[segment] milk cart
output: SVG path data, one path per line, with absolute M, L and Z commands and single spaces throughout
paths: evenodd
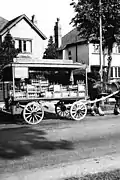
M 45 111 L 51 111 L 50 108 L 54 106 L 54 110 L 59 116 L 64 117 L 71 117 L 75 120 L 81 120 L 86 116 L 87 110 L 86 105 L 82 102 L 86 101 L 87 89 L 87 76 L 86 79 L 86 83 L 77 79 L 75 79 L 74 72 L 76 69 L 82 70 L 86 70 L 86 66 L 78 63 L 73 63 L 72 60 L 37 60 L 29 58 L 16 58 L 13 62 L 7 65 L 3 68 L 3 76 L 2 81 L 0 85 L 0 100 L 4 104 L 1 108 L 2 111 L 9 113 L 13 115 L 18 115 L 22 114 L 25 121 L 29 124 L 38 124 L 43 119 Z

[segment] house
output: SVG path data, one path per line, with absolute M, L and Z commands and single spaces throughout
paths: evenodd
M 21 57 L 29 57 L 42 59 L 43 54 L 45 49 L 44 44 L 44 40 L 46 40 L 46 36 L 39 30 L 36 24 L 35 15 L 32 16 L 31 20 L 24 14 L 23 14 L 9 21 L 1 17 L 0 18 L 0 42 L 3 42 L 4 38 L 8 32 L 10 33 L 13 38 L 15 42 L 15 48 L 19 48 L 20 52 L 18 56 Z
M 61 46 L 58 48 L 59 52 L 59 58 L 66 59 L 72 59 L 74 63 L 78 62 L 83 64 L 87 64 L 88 66 L 88 71 L 90 72 L 92 68 L 94 68 L 99 69 L 100 65 L 99 47 L 99 43 L 94 41 L 89 42 L 89 43 L 84 39 L 80 37 L 76 28 L 74 28 L 74 29 L 62 37 L 62 41 Z M 111 78 L 114 79 L 120 78 L 120 46 L 115 43 L 113 49 L 112 55 L 111 74 Z M 103 67 L 106 67 L 107 65 L 107 53 L 106 53 L 103 58 Z

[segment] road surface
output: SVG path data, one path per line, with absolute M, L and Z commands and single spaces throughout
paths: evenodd
M 98 116 L 94 117 L 86 117 L 83 121 L 79 122 L 68 120 L 50 119 L 44 120 L 38 125 L 33 126 L 10 123 L 3 121 L 0 116 L 1 125 L 0 126 L 0 175 L 8 173 L 18 172 L 26 170 L 33 170 L 37 168 L 44 169 L 61 166 L 71 162 L 85 160 L 83 159 L 95 158 L 106 155 L 114 154 L 118 154 L 120 151 L 120 115 L 117 116 L 110 114 L 103 117 Z

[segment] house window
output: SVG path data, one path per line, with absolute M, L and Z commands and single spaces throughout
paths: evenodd
M 99 53 L 99 44 L 94 44 L 93 47 L 93 52 L 95 53 Z
M 20 52 L 22 52 L 22 41 L 20 40 L 18 41 L 19 47 Z
M 113 53 L 119 54 L 120 52 L 120 45 L 114 44 L 113 49 Z
M 120 67 L 118 67 L 118 77 L 120 77 Z
M 28 39 L 16 39 L 15 37 L 15 47 L 19 49 L 21 53 L 31 53 L 32 51 L 32 40 Z
M 118 47 L 118 53 L 120 53 L 120 44 Z
M 26 41 L 23 41 L 23 51 L 26 52 Z
M 68 59 L 71 60 L 72 59 L 72 55 L 70 49 L 68 52 Z
M 113 67 L 111 67 L 111 77 L 113 77 Z
M 111 67 L 111 77 L 115 78 L 119 78 L 120 76 L 120 67 Z
M 115 68 L 115 77 L 117 77 L 117 72 L 118 68 L 116 66 Z

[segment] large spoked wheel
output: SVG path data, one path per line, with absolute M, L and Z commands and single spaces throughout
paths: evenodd
M 70 116 L 70 107 L 69 106 L 64 104 L 64 102 L 58 102 L 55 106 L 55 111 L 58 116 L 64 118 L 65 117 L 69 118 Z
M 85 104 L 81 102 L 74 102 L 71 107 L 70 110 L 70 114 L 73 120 L 80 121 L 81 120 L 86 116 L 87 112 L 87 108 Z
M 23 117 L 26 122 L 31 125 L 33 125 L 37 124 L 41 122 L 44 116 L 44 111 L 42 105 L 37 102 L 32 102 L 28 103 L 25 107 L 23 111 Z

